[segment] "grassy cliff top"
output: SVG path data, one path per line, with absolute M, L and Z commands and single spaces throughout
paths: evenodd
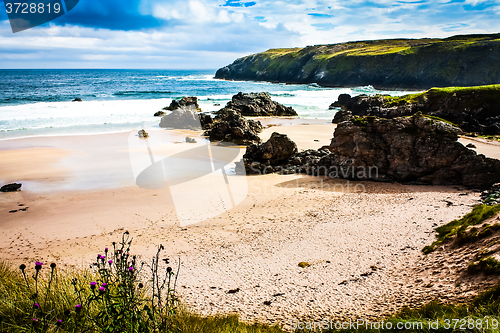
M 454 96 L 459 97 L 463 97 L 469 100 L 470 107 L 480 106 L 486 102 L 500 105 L 500 84 L 493 85 L 489 85 L 469 87 L 456 87 L 436 88 L 432 88 L 426 91 L 420 93 L 410 94 L 402 96 L 384 96 L 386 107 L 417 103 L 422 103 L 428 100 L 433 103 L 436 103 L 445 98 Z
M 379 55 L 393 53 L 399 53 L 406 54 L 413 53 L 415 49 L 437 44 L 454 49 L 466 48 L 475 43 L 487 41 L 500 41 L 500 34 L 489 34 L 487 35 L 460 35 L 442 39 L 431 38 L 415 39 L 396 39 L 374 40 L 360 41 L 323 45 L 308 46 L 303 48 L 288 48 L 270 49 L 259 54 L 268 56 L 272 58 L 279 57 L 286 55 L 294 57 L 300 56 L 306 53 L 312 53 L 320 54 L 322 58 L 327 59 L 340 55 L 353 56 L 366 56 Z M 256 55 L 252 55 L 244 58 L 252 57 Z

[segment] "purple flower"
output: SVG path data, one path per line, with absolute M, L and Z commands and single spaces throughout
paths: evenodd
M 102 283 L 102 285 L 101 286 L 105 288 L 107 287 L 107 283 Z
M 40 307 L 39 303 L 34 303 L 33 306 L 34 309 L 39 309 Z
M 133 267 L 129 267 L 129 271 L 132 272 L 134 271 L 134 268 Z
M 33 322 L 36 323 L 38 322 L 38 319 L 37 318 L 33 318 Z
M 82 305 L 81 304 L 77 304 L 76 306 L 75 304 L 75 312 L 79 313 L 82 309 Z
M 95 289 L 97 284 L 97 282 L 91 282 L 90 285 L 91 289 Z
M 101 294 L 105 293 L 106 289 L 105 287 L 101 287 L 100 286 L 99 291 Z
M 108 252 L 108 248 L 106 246 L 105 250 L 106 254 Z
M 56 326 L 58 326 L 62 325 L 62 320 L 60 319 L 58 319 L 56 323 Z
M 36 261 L 35 264 L 35 268 L 38 272 L 42 267 L 43 263 L 41 262 Z
M 113 262 L 114 261 L 110 260 L 107 262 L 111 265 Z

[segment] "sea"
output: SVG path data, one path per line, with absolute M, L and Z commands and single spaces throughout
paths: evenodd
M 215 70 L 119 70 L 97 69 L 37 69 L 35 70 L 0 70 L 0 140 L 28 137 L 47 136 L 76 135 L 121 132 L 139 128 L 158 127 L 160 119 L 153 116 L 155 112 L 169 105 L 172 100 L 187 96 L 197 96 L 202 112 L 212 112 L 221 109 L 237 92 L 268 92 L 275 101 L 294 108 L 300 117 L 331 120 L 338 110 L 329 108 L 330 104 L 336 101 L 339 94 L 346 93 L 352 96 L 363 94 L 386 94 L 397 96 L 409 93 L 405 91 L 379 91 L 370 86 L 345 88 L 327 88 L 312 84 L 301 84 L 297 85 L 263 82 L 241 81 L 230 81 L 214 79 Z M 83 102 L 72 102 L 76 98 L 80 98 Z

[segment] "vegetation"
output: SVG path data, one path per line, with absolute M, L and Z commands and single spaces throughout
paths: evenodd
M 377 321 L 373 320 L 370 324 L 365 324 L 356 329 L 335 329 L 323 330 L 320 332 L 327 333 L 342 332 L 346 333 L 351 332 L 460 332 L 498 332 L 500 329 L 500 285 L 497 286 L 479 295 L 469 304 L 453 305 L 446 305 L 434 301 L 416 309 L 405 308 L 398 313 L 387 318 L 383 319 L 384 327 L 376 325 Z M 399 324 L 402 329 L 396 329 Z M 422 323 L 421 327 L 418 323 Z
M 492 217 L 500 211 L 500 205 L 489 206 L 484 204 L 477 206 L 469 213 L 462 218 L 451 222 L 436 229 L 438 240 L 429 246 L 424 247 L 423 252 L 427 254 L 431 252 L 439 245 L 452 239 L 452 237 L 457 236 L 457 241 L 463 243 L 486 235 L 485 229 L 478 230 L 473 228 L 469 230 L 468 227 L 478 225 L 487 219 Z M 485 226 L 486 229 L 491 227 Z
M 439 103 L 446 98 L 454 97 L 463 98 L 467 103 L 464 107 L 477 108 L 487 104 L 497 105 L 500 104 L 500 87 L 499 83 L 494 85 L 490 85 L 467 87 L 456 87 L 436 88 L 432 88 L 426 91 L 420 93 L 410 94 L 402 96 L 390 96 L 384 95 L 385 103 L 387 107 L 409 104 L 423 103 L 428 102 L 430 105 Z

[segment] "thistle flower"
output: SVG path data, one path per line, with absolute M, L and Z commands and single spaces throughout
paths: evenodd
M 43 263 L 41 262 L 36 261 L 35 264 L 35 268 L 37 271 L 41 270 Z
M 76 306 L 75 304 L 75 312 L 78 313 L 82 310 L 82 306 L 81 304 L 77 304 Z
M 19 267 L 21 271 L 24 271 L 26 269 L 26 265 L 25 264 L 21 264 Z
M 108 252 L 108 248 L 106 246 L 105 251 L 106 254 Z
M 95 289 L 97 284 L 97 282 L 91 282 L 90 284 L 90 288 L 93 289 Z
M 34 324 L 38 323 L 38 319 L 37 318 L 33 318 L 33 322 Z
M 114 261 L 110 260 L 107 262 L 111 265 L 113 262 Z
M 105 288 L 107 287 L 107 283 L 102 283 L 101 286 Z
M 134 268 L 133 267 L 129 267 L 129 271 L 132 272 L 134 271 Z
M 50 265 L 51 269 L 55 269 L 56 268 L 56 264 L 55 263 L 51 263 Z
M 39 309 L 40 307 L 39 303 L 34 303 L 33 306 L 34 309 Z
M 106 288 L 104 287 L 100 287 L 99 290 L 100 293 L 102 294 L 106 292 Z
M 167 272 L 170 273 L 172 272 L 172 268 L 171 267 L 167 267 Z
M 58 319 L 56 323 L 56 326 L 61 326 L 62 324 L 62 320 L 60 319 Z

